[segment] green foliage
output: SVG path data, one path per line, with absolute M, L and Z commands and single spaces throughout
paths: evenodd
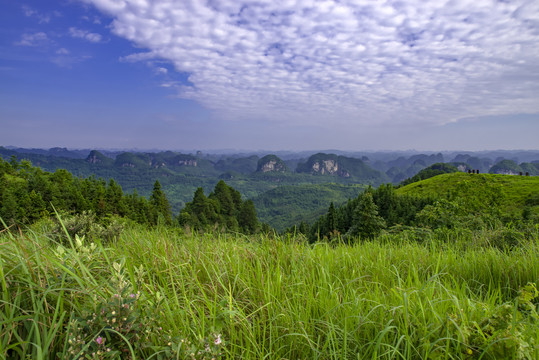
M 460 225 L 463 217 L 465 213 L 462 207 L 458 203 L 449 201 L 445 199 L 439 199 L 434 204 L 425 206 L 416 216 L 417 223 L 422 226 L 431 228 L 433 229 L 441 227 L 453 228 Z
M 79 219 L 73 219 L 73 223 L 80 223 L 72 226 L 80 229 L 85 228 L 88 221 L 93 223 L 100 222 L 104 224 L 106 218 L 122 217 L 127 218 L 142 224 L 156 225 L 160 216 L 166 224 L 171 224 L 171 212 L 165 195 L 161 190 L 160 185 L 156 182 L 150 201 L 138 196 L 139 193 L 125 194 L 119 184 L 111 178 L 107 183 L 104 179 L 88 178 L 77 178 L 64 169 L 59 169 L 53 173 L 49 173 L 31 165 L 28 161 L 17 162 L 15 158 L 9 163 L 0 159 L 0 217 L 8 226 L 15 225 L 26 225 L 51 216 L 56 211 L 70 214 L 79 215 Z M 100 233 L 107 237 L 107 231 L 90 231 L 88 227 L 85 234 L 95 234 Z M 115 230 L 115 225 L 110 228 Z
M 84 211 L 80 214 L 68 215 L 55 219 L 55 224 L 51 231 L 51 236 L 65 244 L 69 244 L 69 239 L 75 239 L 76 237 L 90 239 L 94 240 L 99 239 L 106 241 L 114 239 L 120 235 L 125 226 L 125 221 L 120 218 L 116 217 L 109 218 L 98 221 L 94 213 L 88 211 Z
M 125 229 L 117 240 L 106 245 L 75 239 L 73 246 L 59 246 L 39 232 L 0 232 L 0 357 L 8 359 L 71 359 L 84 354 L 85 358 L 148 359 L 355 359 L 388 359 L 535 359 L 539 357 L 536 280 L 539 276 L 539 235 L 536 227 L 528 246 L 503 252 L 496 249 L 461 247 L 472 242 L 476 234 L 463 235 L 455 228 L 444 234 L 459 239 L 452 243 L 433 237 L 421 244 L 403 237 L 404 232 L 380 235 L 376 240 L 352 244 L 304 244 L 302 238 L 231 235 L 179 235 L 162 227 L 151 229 L 136 225 Z
M 243 201 L 239 192 L 226 184 L 223 180 L 219 180 L 213 191 L 207 198 L 201 186 L 195 191 L 192 202 L 187 203 L 178 216 L 178 221 L 181 226 L 188 227 L 198 231 L 215 230 L 224 231 L 243 232 L 248 234 L 256 232 L 258 225 L 254 204 L 251 200 Z
M 255 200 L 256 197 L 281 186 L 304 186 L 317 185 L 326 186 L 329 181 L 340 184 L 362 186 L 357 183 L 379 184 L 386 179 L 385 175 L 371 168 L 363 161 L 350 158 L 340 159 L 351 176 L 314 176 L 309 173 L 287 172 L 256 172 L 258 156 L 213 157 L 209 156 L 181 154 L 174 152 L 144 153 L 133 153 L 129 152 L 117 154 L 115 159 L 106 156 L 102 153 L 94 150 L 85 158 L 79 154 L 79 158 L 69 158 L 57 156 L 48 156 L 41 154 L 50 152 L 18 154 L 45 170 L 52 171 L 59 169 L 66 169 L 76 177 L 87 178 L 94 176 L 108 181 L 112 178 L 126 192 L 132 193 L 137 189 L 138 195 L 149 198 L 153 190 L 153 185 L 157 179 L 170 202 L 172 211 L 176 214 L 189 202 L 198 187 L 209 189 L 214 187 L 221 178 L 246 198 Z M 332 200 L 337 204 L 357 195 L 343 188 L 341 194 L 339 189 L 333 188 L 334 198 L 321 201 L 313 207 L 309 205 L 304 207 L 279 205 L 278 214 L 270 215 L 276 209 L 266 209 L 255 201 L 255 206 L 263 221 L 269 223 L 280 231 L 293 224 L 303 221 L 311 222 L 321 215 Z M 8 158 L 13 151 L 0 149 L 0 155 Z M 93 209 L 99 217 L 105 210 L 97 211 L 93 205 Z M 155 220 L 151 213 L 147 213 L 150 222 Z M 140 214 L 132 217 L 141 218 Z M 43 199 L 47 205 L 50 201 Z M 85 210 L 91 210 L 88 205 Z
M 512 160 L 502 160 L 490 168 L 489 173 L 494 174 L 518 174 L 522 172 L 522 168 L 515 162 Z
M 167 225 L 172 225 L 172 215 L 170 206 L 165 194 L 162 192 L 161 185 L 157 179 L 154 184 L 153 190 L 150 199 L 151 210 L 153 217 L 153 223 L 158 223 L 162 222 Z
M 245 233 L 250 234 L 254 234 L 258 227 L 258 221 L 256 211 L 254 204 L 252 200 L 247 200 L 241 205 L 241 209 L 238 215 L 238 223 L 240 227 Z
M 486 214 L 499 218 L 520 218 L 524 207 L 531 206 L 531 212 L 539 211 L 539 206 L 533 205 L 533 198 L 539 191 L 539 177 L 480 174 L 453 173 L 440 175 L 429 179 L 407 185 L 396 190 L 397 194 L 417 196 L 434 199 L 445 199 L 452 202 L 458 202 L 466 213 L 479 215 Z
M 267 191 L 253 199 L 260 221 L 268 223 L 278 231 L 282 231 L 288 227 L 303 222 L 313 223 L 319 217 L 327 211 L 328 207 L 331 202 L 338 205 L 346 202 L 348 199 L 357 197 L 358 193 L 366 188 L 362 185 L 349 185 L 330 183 L 324 184 L 286 185 L 279 186 L 271 190 Z
M 74 358 L 86 358 L 111 359 L 132 357 L 135 351 L 133 345 L 140 351 L 144 351 L 146 346 L 149 346 L 150 335 L 146 330 L 150 329 L 157 330 L 151 323 L 146 323 L 146 319 L 141 318 L 138 310 L 140 293 L 135 293 L 120 263 L 114 263 L 110 280 L 113 288 L 107 290 L 107 295 L 98 294 L 94 298 L 94 304 L 88 309 L 82 310 L 82 316 L 74 317 L 67 325 L 67 355 Z
M 539 175 L 539 163 L 530 163 L 524 162 L 519 165 L 524 175 L 527 173 L 532 176 L 536 176 Z
M 441 174 L 457 172 L 458 171 L 456 167 L 452 165 L 444 163 L 436 163 L 418 172 L 416 175 L 401 182 L 401 185 L 407 185 L 418 181 L 427 179 Z
M 476 354 L 478 356 L 496 359 L 531 359 L 535 357 L 537 347 L 536 334 L 529 332 L 524 325 L 524 318 L 526 317 L 536 324 L 539 320 L 535 307 L 532 302 L 534 299 L 539 297 L 539 293 L 536 288 L 534 283 L 529 283 L 520 289 L 519 294 L 514 304 L 506 303 L 496 307 L 485 315 L 483 319 L 477 322 L 473 321 L 464 332 L 467 337 L 470 355 Z
M 355 209 L 353 215 L 351 228 L 347 231 L 347 238 L 352 239 L 358 237 L 368 239 L 372 239 L 380 233 L 380 231 L 386 227 L 386 223 L 384 219 L 378 215 L 378 210 L 376 205 L 373 200 L 371 192 L 366 192 Z M 329 212 L 328 217 L 329 219 Z
M 330 239 L 345 234 L 350 238 L 361 234 L 369 238 L 375 236 L 379 231 L 387 226 L 391 227 L 397 224 L 408 226 L 414 225 L 416 214 L 433 201 L 427 198 L 421 198 L 407 195 L 403 196 L 397 194 L 394 187 L 390 184 L 385 184 L 376 189 L 369 188 L 355 198 L 350 200 L 342 206 L 332 210 L 331 205 L 327 213 L 319 218 L 310 228 L 309 240 L 313 242 L 325 238 Z

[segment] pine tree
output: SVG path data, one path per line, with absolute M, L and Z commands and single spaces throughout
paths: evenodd
M 238 225 L 242 228 L 244 232 L 251 234 L 255 233 L 257 229 L 258 225 L 256 210 L 254 204 L 252 200 L 246 200 L 243 204 L 238 217 Z
M 153 208 L 156 223 L 159 218 L 162 218 L 164 222 L 168 225 L 172 224 L 172 217 L 170 205 L 163 191 L 162 191 L 160 182 L 157 179 L 154 184 L 153 190 L 150 199 L 150 203 Z
M 210 194 L 209 198 L 218 200 L 219 206 L 219 213 L 225 217 L 234 216 L 236 211 L 234 202 L 231 194 L 230 187 L 221 179 L 216 185 L 213 192 Z
M 330 233 L 337 229 L 337 217 L 335 207 L 333 202 L 331 202 L 331 203 L 328 210 L 327 219 L 327 224 L 328 230 Z
M 350 237 L 357 237 L 358 235 L 362 237 L 371 239 L 378 235 L 382 229 L 386 227 L 386 224 L 384 219 L 378 215 L 377 207 L 373 200 L 371 192 L 365 192 L 360 202 L 354 211 L 353 220 L 353 224 L 347 234 Z

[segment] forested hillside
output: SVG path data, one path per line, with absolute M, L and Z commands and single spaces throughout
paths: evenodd
M 96 177 L 83 178 L 75 177 L 63 168 L 52 173 L 46 172 L 24 160 L 19 163 L 14 157 L 9 163 L 0 159 L 0 216 L 7 225 L 20 225 L 29 224 L 43 218 L 54 216 L 55 212 L 78 214 L 90 212 L 101 219 L 109 219 L 113 217 L 123 217 L 142 224 L 156 225 L 160 219 L 167 224 L 171 224 L 172 220 L 170 206 L 162 190 L 159 182 L 155 181 L 151 195 L 148 200 L 135 192 L 131 194 L 124 193 L 121 187 L 112 178 L 108 181 Z
M 175 152 L 140 153 L 124 152 L 109 154 L 93 150 L 84 158 L 75 158 L 73 154 L 69 157 L 56 156 L 44 151 L 17 152 L 0 147 L 0 156 L 7 160 L 13 155 L 20 159 L 25 159 L 47 171 L 54 171 L 58 169 L 65 169 L 78 177 L 86 177 L 95 176 L 106 180 L 113 179 L 127 192 L 137 191 L 141 196 L 150 196 L 155 179 L 159 181 L 168 197 L 173 211 L 177 213 L 191 200 L 194 193 L 200 186 L 208 193 L 220 180 L 224 180 L 247 198 L 253 198 L 267 191 L 282 185 L 299 185 L 332 183 L 351 184 L 368 184 L 377 185 L 387 180 L 385 175 L 361 163 L 360 170 L 350 166 L 350 176 L 315 176 L 309 173 L 300 173 L 288 168 L 284 161 L 274 154 L 261 157 L 255 155 L 234 157 L 224 156 L 182 154 Z M 340 158 L 344 165 L 354 159 Z
M 415 237 L 421 239 L 429 232 L 446 229 L 485 230 L 497 232 L 502 229 L 510 234 L 514 227 L 531 226 L 539 221 L 539 177 L 481 174 L 453 172 L 427 178 L 396 189 L 391 185 L 382 185 L 376 189 L 368 188 L 356 198 L 349 201 L 339 208 L 331 204 L 325 215 L 321 216 L 312 226 L 308 233 L 310 241 L 317 241 L 321 239 L 355 239 L 359 236 L 365 238 L 374 238 L 384 231 L 394 232 L 411 231 Z M 506 240 L 499 240 L 503 245 Z
M 298 185 L 284 185 L 268 191 L 254 198 L 253 201 L 258 213 L 260 221 L 267 223 L 280 232 L 293 225 L 303 222 L 311 224 L 321 215 L 326 211 L 328 204 L 333 203 L 340 205 L 349 199 L 354 198 L 366 187 L 363 185 L 348 185 L 329 183 L 328 184 Z

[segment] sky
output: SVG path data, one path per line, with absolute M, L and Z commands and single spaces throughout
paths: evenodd
M 539 149 L 539 0 L 529 0 L 207 0 L 0 0 L 0 146 L 136 149 L 341 150 L 422 150 L 427 151 L 515 149 Z

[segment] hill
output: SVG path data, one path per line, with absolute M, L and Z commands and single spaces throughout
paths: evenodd
M 519 215 L 524 208 L 528 208 L 534 213 L 539 213 L 539 177 L 487 174 L 470 174 L 458 172 L 440 175 L 404 186 L 396 190 L 397 194 L 418 195 L 416 196 L 435 198 L 441 197 L 449 200 L 456 198 L 467 199 L 467 202 L 478 201 L 482 207 L 486 207 L 494 200 L 501 211 L 508 215 Z
M 259 220 L 269 224 L 277 230 L 282 231 L 286 228 L 303 221 L 311 223 L 326 211 L 331 202 L 338 204 L 345 203 L 348 199 L 356 197 L 366 186 L 360 185 L 346 185 L 331 183 L 325 184 L 315 184 L 293 185 L 281 186 L 263 193 L 253 199 Z
M 307 161 L 298 163 L 296 170 L 299 173 L 305 173 L 315 175 L 331 176 L 337 178 L 354 178 L 363 183 L 376 185 L 388 180 L 387 176 L 381 172 L 372 168 L 366 164 L 363 160 L 359 159 L 331 154 L 319 153 L 309 157 Z
M 457 167 L 450 164 L 442 163 L 436 163 L 420 171 L 412 177 L 405 180 L 400 184 L 407 185 L 418 181 L 423 180 L 439 175 L 446 173 L 452 173 L 458 171 Z

